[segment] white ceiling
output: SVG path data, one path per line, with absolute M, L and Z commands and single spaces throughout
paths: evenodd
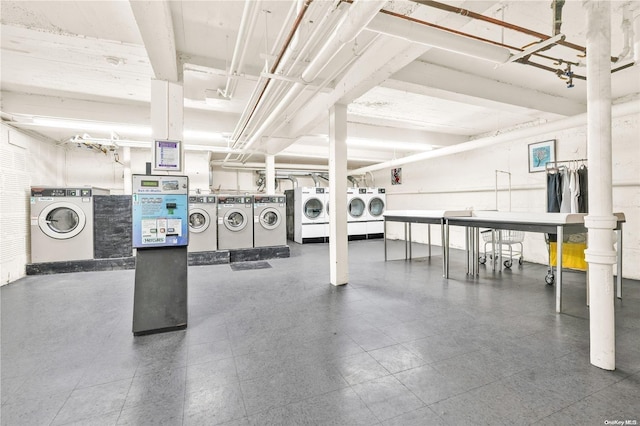
M 150 79 L 182 74 L 185 102 L 185 143 L 215 150 L 214 158 L 225 158 L 223 151 L 232 145 L 241 151 L 231 159 L 261 161 L 265 152 L 277 155 L 277 162 L 327 163 L 328 107 L 337 102 L 348 104 L 350 169 L 466 141 L 497 130 L 551 121 L 586 112 L 586 83 L 576 78 L 572 89 L 552 72 L 517 63 L 503 65 L 365 30 L 321 63 L 325 65 L 309 84 L 301 85 L 301 76 L 329 39 L 341 17 L 362 6 L 339 1 L 317 0 L 311 2 L 294 38 L 289 61 L 283 61 L 263 98 L 264 108 L 259 107 L 242 134 L 236 133 L 244 111 L 250 111 L 268 76 L 263 71 L 272 67 L 297 14 L 295 2 L 283 1 L 113 1 L 1 1 L 1 74 L 3 119 L 22 129 L 36 131 L 63 144 L 76 135 L 148 142 Z M 411 1 L 388 1 L 383 9 L 520 49 L 541 39 Z M 445 1 L 449 5 L 457 6 L 548 35 L 553 35 L 551 1 Z M 584 47 L 586 41 L 586 12 L 581 1 L 569 1 L 564 5 L 562 29 L 567 41 Z M 637 97 L 640 92 L 640 74 L 636 65 L 611 74 L 614 102 Z M 618 55 L 624 48 L 622 17 L 625 3 L 638 15 L 640 2 L 612 1 L 612 55 Z M 229 98 L 218 94 L 225 91 L 245 7 L 247 11 L 245 59 L 230 82 L 236 86 Z M 579 62 L 578 51 L 555 45 L 543 54 L 551 58 Z M 530 59 L 553 69 L 565 69 L 551 60 L 534 56 Z M 41 118 L 75 119 L 61 125 Z M 573 67 L 575 74 L 586 75 L 585 67 Z M 317 40 L 305 46 L 316 30 Z M 615 66 L 631 61 L 627 57 Z

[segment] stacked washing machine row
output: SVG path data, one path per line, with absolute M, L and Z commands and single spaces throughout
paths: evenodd
M 288 238 L 298 243 L 325 242 L 329 239 L 329 189 L 321 187 L 299 187 L 292 190 L 285 191 L 287 198 L 287 232 Z M 384 231 L 384 219 L 383 215 L 386 202 L 385 188 L 347 188 L 347 224 L 348 236 L 351 240 L 383 237 Z
M 257 195 L 253 196 L 241 195 L 197 195 L 189 197 L 189 229 L 190 233 L 188 251 L 196 252 L 286 245 L 285 212 L 285 197 L 273 195 Z

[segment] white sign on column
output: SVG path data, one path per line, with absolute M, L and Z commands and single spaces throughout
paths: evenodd
M 151 80 L 151 121 L 153 142 L 152 147 L 152 154 L 154 170 L 159 171 L 171 171 L 182 172 L 184 160 L 183 134 L 183 87 L 181 83 L 158 80 Z

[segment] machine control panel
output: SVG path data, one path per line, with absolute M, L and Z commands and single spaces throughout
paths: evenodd
M 132 234 L 134 248 L 150 248 L 188 245 L 188 178 L 184 176 L 161 176 L 133 175 L 133 193 L 132 197 L 133 219 Z
M 286 198 L 281 196 L 254 196 L 254 205 L 274 204 L 284 205 L 286 201 L 285 202 Z
M 92 197 L 92 188 L 43 188 L 31 187 L 31 196 L 34 197 Z
M 189 196 L 189 204 L 216 204 L 216 196 Z

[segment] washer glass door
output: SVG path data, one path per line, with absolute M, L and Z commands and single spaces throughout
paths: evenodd
M 191 209 L 189 216 L 189 231 L 195 233 L 200 233 L 205 231 L 208 227 L 210 223 L 210 219 L 208 214 L 204 210 L 200 209 Z
M 384 203 L 381 198 L 376 197 L 372 199 L 371 200 L 369 204 L 369 213 L 374 217 L 378 217 L 382 215 L 384 210 Z
M 350 202 L 348 207 L 349 215 L 354 218 L 358 218 L 362 217 L 365 212 L 365 208 L 366 208 L 365 204 L 363 200 L 359 198 L 353 198 Z
M 47 235 L 56 239 L 67 239 L 75 237 L 84 229 L 86 222 L 86 216 L 80 207 L 74 204 L 66 202 L 58 202 L 50 205 L 42 210 L 38 219 L 39 228 Z
M 268 209 L 263 210 L 260 216 L 260 222 L 262 226 L 266 229 L 271 230 L 277 228 L 281 221 L 281 217 L 275 209 L 271 208 L 266 208 Z
M 231 231 L 236 232 L 243 230 L 247 225 L 248 220 L 246 214 L 240 210 L 235 209 L 230 211 L 225 215 L 224 219 L 224 223 L 227 229 Z
M 306 217 L 313 220 L 318 218 L 321 215 L 323 208 L 322 202 L 316 198 L 311 198 L 305 202 L 303 211 Z

